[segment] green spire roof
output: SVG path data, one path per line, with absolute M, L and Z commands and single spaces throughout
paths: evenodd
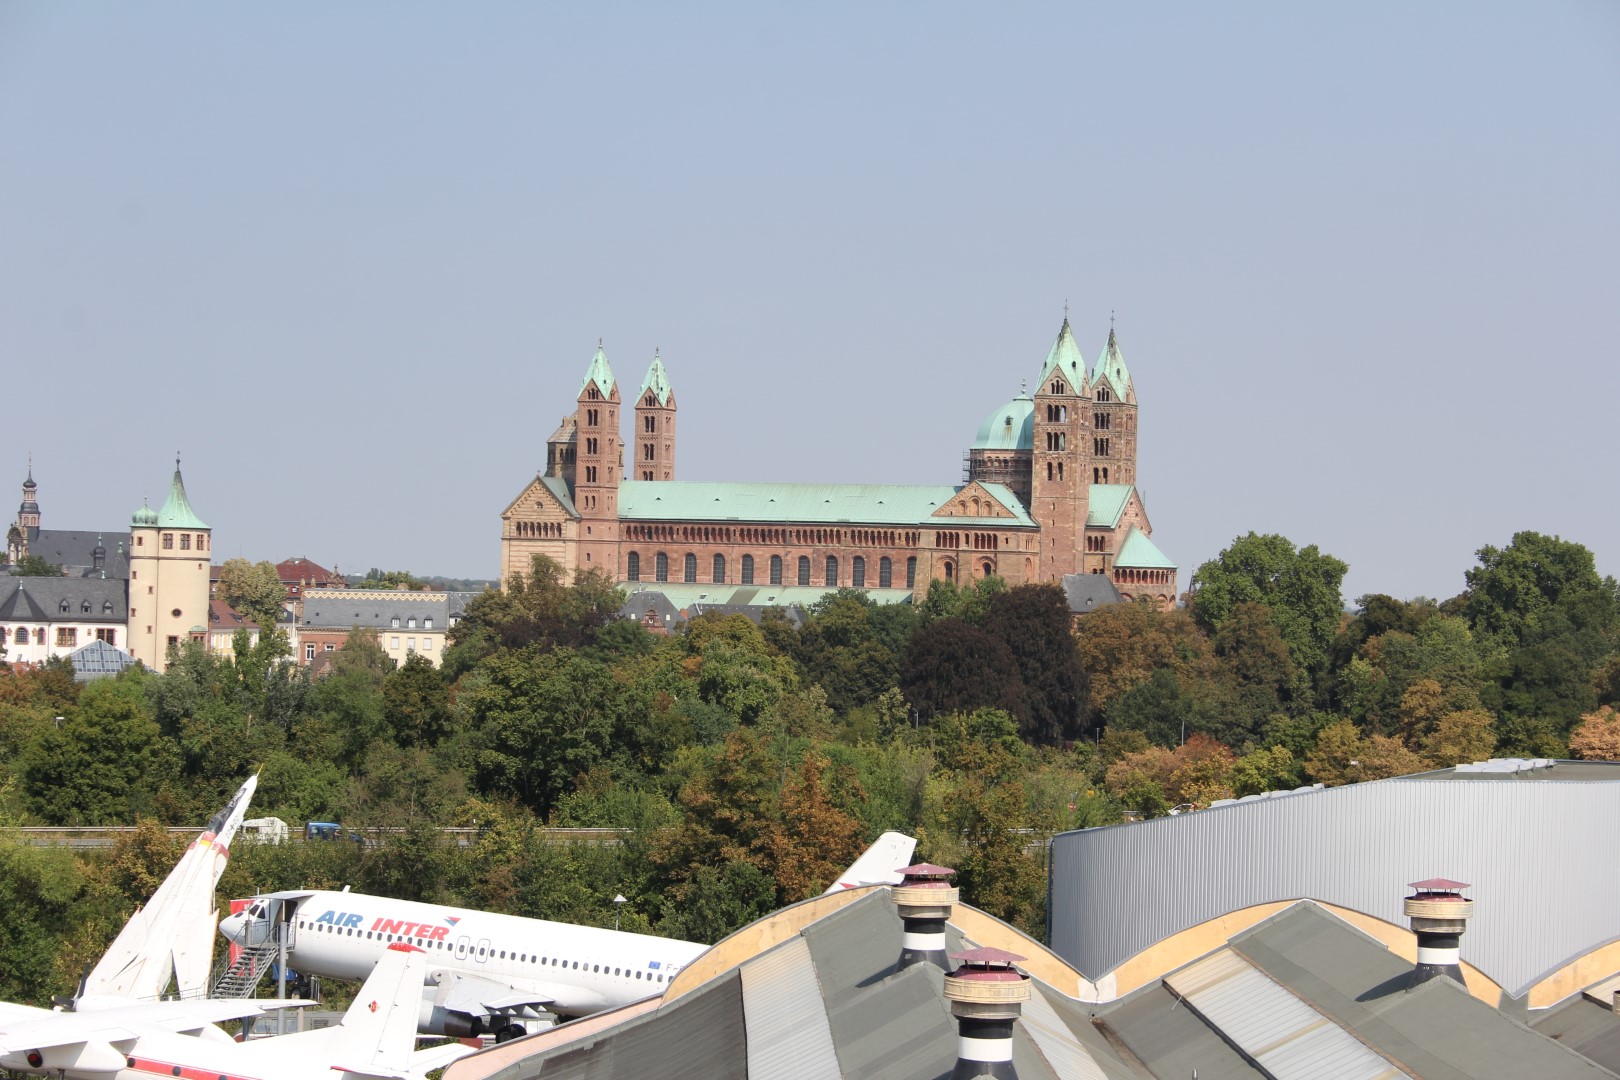
M 638 394 L 638 398 L 650 391 L 656 395 L 659 405 L 666 407 L 672 391 L 658 352 L 655 348 L 655 355 Z
M 599 343 L 581 386 L 582 395 L 594 380 L 604 397 L 611 395 L 616 383 L 600 339 Z
M 1040 384 L 1043 389 L 1054 372 L 1060 372 L 1068 382 L 1071 389 L 1079 393 L 1085 386 L 1085 363 L 1072 334 L 1067 316 L 1065 315 L 1061 328 L 1043 367 Z
M 1133 525 L 1121 545 L 1120 550 L 1114 561 L 1115 567 L 1145 569 L 1176 569 L 1176 564 L 1160 552 L 1150 539 Z
M 1107 344 L 1097 363 L 1094 381 L 1099 383 L 1105 380 L 1109 383 L 1118 399 L 1122 401 L 1126 400 L 1133 394 L 1129 372 L 1118 347 L 1114 329 L 1110 328 Z
M 196 516 L 189 503 L 184 487 L 178 461 L 172 478 L 169 494 L 162 508 L 157 514 L 157 523 L 160 527 L 201 530 L 210 528 Z

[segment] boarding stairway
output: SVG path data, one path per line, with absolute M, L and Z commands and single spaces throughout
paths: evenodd
M 234 962 L 229 965 L 216 981 L 210 996 L 217 999 L 237 999 L 250 997 L 263 976 L 270 968 L 277 954 L 278 942 L 273 939 L 257 946 L 242 949 Z

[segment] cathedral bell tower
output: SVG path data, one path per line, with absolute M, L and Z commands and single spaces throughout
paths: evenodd
M 616 579 L 619 535 L 617 497 L 623 466 L 618 410 L 622 400 L 600 340 L 577 399 L 573 499 L 579 518 L 579 568 L 599 569 Z
M 41 518 L 37 497 L 37 485 L 32 477 L 30 453 L 27 476 L 22 486 L 22 496 L 16 521 L 7 536 L 7 557 L 10 562 L 17 562 L 28 555 L 29 529 L 37 530 L 40 526 Z
M 1030 514 L 1041 526 L 1039 581 L 1058 581 L 1066 574 L 1079 572 L 1083 563 L 1084 531 L 1089 509 L 1090 477 L 1087 468 L 1091 423 L 1085 365 L 1066 316 L 1047 359 L 1034 399 Z
M 646 481 L 669 481 L 675 478 L 676 400 L 656 349 L 655 356 L 643 382 L 635 408 L 634 456 L 630 472 L 631 479 Z
M 1118 346 L 1115 331 L 1111 326 L 1106 346 L 1096 365 L 1093 382 L 1092 451 L 1092 483 L 1131 484 L 1136 483 L 1137 435 L 1138 408 L 1133 383 Z

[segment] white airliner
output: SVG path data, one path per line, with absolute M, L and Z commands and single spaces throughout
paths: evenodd
M 576 1017 L 627 1004 L 658 993 L 708 946 L 673 939 L 346 892 L 290 891 L 260 895 L 245 910 L 221 921 L 220 932 L 238 945 L 251 948 L 273 940 L 276 923 L 284 924 L 287 965 L 302 972 L 332 978 L 360 978 L 390 945 L 404 941 L 426 950 L 430 970 L 417 1022 L 421 1032 L 463 1038 L 492 1030 L 501 1041 L 525 1032 L 521 1022 L 544 1010 Z M 869 884 L 898 883 L 894 870 L 910 864 L 916 840 L 890 831 L 879 838 L 827 892 Z
M 195 996 L 205 991 L 216 916 L 212 894 L 257 782 L 251 777 L 189 847 L 146 905 L 137 910 L 65 1008 L 51 1010 L 0 1002 L 0 1069 L 53 1074 L 61 1080 L 150 1080 L 155 1076 L 210 1080 L 315 1080 L 336 1070 L 360 1077 L 417 1080 L 469 1050 L 458 1045 L 415 1051 L 415 1026 L 426 968 L 425 952 L 395 953 L 376 965 L 354 1007 L 337 1027 L 242 1045 L 215 1024 L 258 1015 L 284 1002 L 202 1000 Z M 181 1000 L 158 1001 L 174 976 Z
M 0 1005 L 0 1067 L 55 1075 L 65 1080 L 153 1080 L 154 1076 L 190 1080 L 330 1080 L 334 1071 L 346 1077 L 418 1080 L 474 1049 L 457 1043 L 415 1051 L 417 1012 L 428 957 L 422 950 L 400 943 L 377 963 L 348 1012 L 337 1026 L 239 1043 L 213 1023 L 262 1013 L 264 1003 L 246 1000 L 189 1000 L 131 1004 L 85 1012 L 52 1011 L 16 1005 Z

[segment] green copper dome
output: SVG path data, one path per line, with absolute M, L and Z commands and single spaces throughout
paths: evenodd
M 158 513 L 147 504 L 144 504 L 134 512 L 131 519 L 133 527 L 156 527 L 158 523 Z
M 978 450 L 1029 450 L 1033 448 L 1033 432 L 1034 402 L 1026 392 L 999 408 L 989 415 L 979 429 L 972 448 Z

